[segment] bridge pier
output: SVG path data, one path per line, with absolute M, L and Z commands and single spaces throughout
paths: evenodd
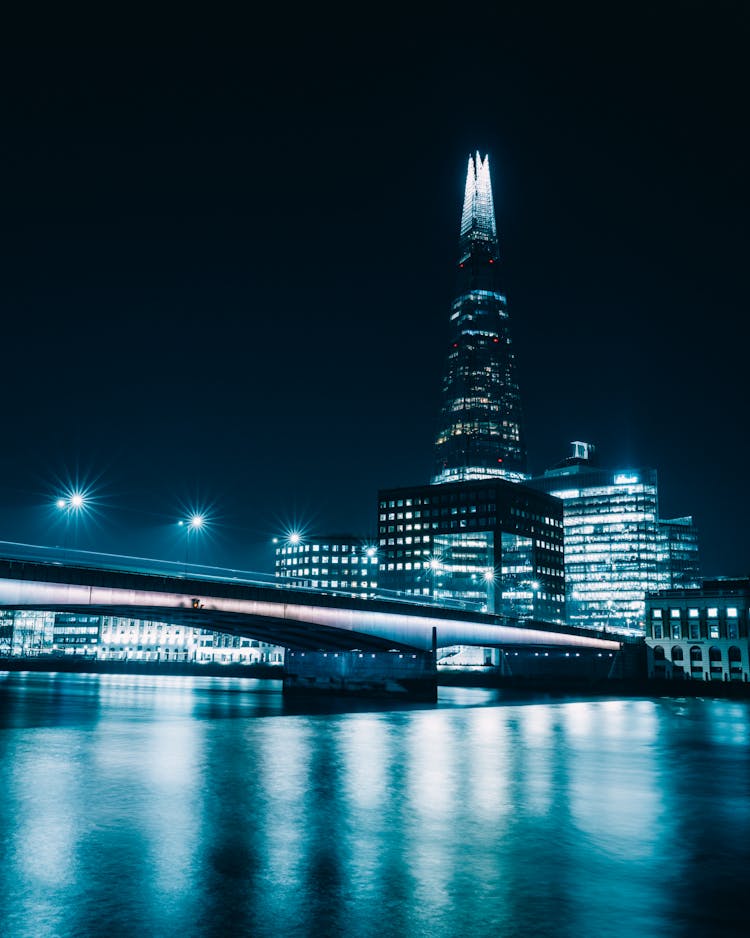
M 343 651 L 318 651 L 286 649 L 283 682 L 283 694 L 293 696 L 329 696 L 386 697 L 433 702 L 437 701 L 437 675 L 434 653 L 421 651 L 389 651 L 367 652 L 357 650 Z

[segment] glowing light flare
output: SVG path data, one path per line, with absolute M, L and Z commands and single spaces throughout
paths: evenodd
M 185 527 L 188 531 L 201 529 L 207 524 L 206 516 L 199 513 L 192 513 L 186 520 L 182 519 L 177 522 L 179 527 Z
M 55 502 L 57 509 L 61 511 L 70 511 L 75 513 L 79 512 L 88 507 L 89 498 L 86 492 L 78 489 L 71 491 L 64 496 L 58 497 Z

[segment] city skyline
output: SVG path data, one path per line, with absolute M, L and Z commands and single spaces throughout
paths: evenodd
M 214 514 L 213 545 L 200 559 L 247 569 L 272 569 L 271 537 L 297 521 L 315 530 L 372 531 L 379 487 L 426 483 L 431 474 L 466 158 L 477 149 L 490 155 L 531 471 L 539 474 L 567 455 L 571 439 L 593 442 L 605 466 L 650 465 L 658 469 L 662 517 L 693 514 L 699 531 L 704 575 L 743 575 L 750 569 L 744 484 L 748 454 L 741 317 L 744 312 L 743 264 L 747 245 L 740 58 L 743 14 L 733 6 L 707 20 L 699 3 L 676 20 L 662 12 L 625 20 L 617 34 L 553 15 L 539 23 L 519 12 L 490 20 L 493 46 L 476 55 L 472 80 L 460 79 L 460 51 L 444 36 L 431 54 L 397 42 L 387 75 L 374 48 L 340 52 L 322 64 L 293 39 L 280 80 L 270 83 L 274 55 L 211 47 L 200 59 L 139 49 L 137 72 L 127 51 L 18 49 L 4 64 L 24 76 L 8 109 L 5 179 L 12 183 L 2 221 L 6 399 L 5 444 L 0 470 L 0 537 L 49 543 L 65 534 L 49 509 L 66 481 L 91 482 L 100 501 L 99 527 L 80 532 L 81 547 L 182 557 L 176 521 L 194 507 Z

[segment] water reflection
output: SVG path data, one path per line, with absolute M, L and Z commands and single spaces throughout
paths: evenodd
M 744 883 L 750 831 L 750 713 L 744 703 L 701 700 L 510 701 L 489 690 L 442 688 L 439 704 L 394 707 L 381 703 L 287 704 L 275 683 L 240 679 L 0 674 L 0 897 L 4 936 L 193 935 L 350 935 L 355 936 L 554 935 L 744 935 Z

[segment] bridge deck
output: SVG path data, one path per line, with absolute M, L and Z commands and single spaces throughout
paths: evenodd
M 181 576 L 174 573 L 83 565 L 71 562 L 5 557 L 0 559 L 0 608 L 76 612 L 147 619 L 248 636 L 272 644 L 303 648 L 431 649 L 433 627 L 440 646 L 457 645 L 507 646 L 512 645 L 569 646 L 617 650 L 624 637 L 594 633 L 589 630 L 552 623 L 525 622 L 467 609 L 445 608 L 404 599 L 376 597 L 371 599 L 289 587 L 278 582 L 256 583 L 235 576 Z

